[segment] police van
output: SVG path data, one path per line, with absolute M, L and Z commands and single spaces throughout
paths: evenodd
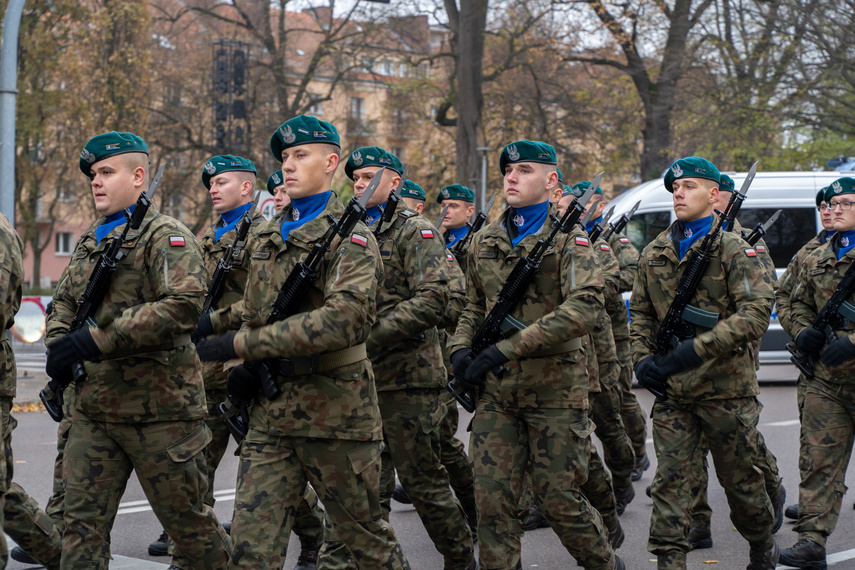
M 737 219 L 748 233 L 757 224 L 766 222 L 779 208 L 783 213 L 764 237 L 779 276 L 783 273 L 793 255 L 822 229 L 815 201 L 816 193 L 848 172 L 758 172 L 751 185 Z M 612 220 L 631 209 L 638 200 L 642 201 L 625 231 L 627 236 L 639 252 L 676 219 L 673 210 L 672 194 L 665 189 L 663 179 L 659 178 L 642 184 L 626 191 L 610 202 L 615 208 Z M 761 342 L 760 363 L 789 363 L 790 354 L 785 347 L 790 338 L 781 328 L 773 311 L 770 325 Z M 724 172 L 734 179 L 736 188 L 740 189 L 746 173 Z

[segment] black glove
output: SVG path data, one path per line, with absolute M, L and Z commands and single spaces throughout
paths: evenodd
M 460 349 L 450 356 L 454 376 L 460 381 L 462 381 L 466 371 L 475 358 L 473 351 L 469 349 Z
M 227 382 L 227 390 L 229 395 L 237 399 L 248 401 L 254 399 L 261 387 L 258 377 L 247 370 L 244 365 L 239 365 L 232 369 L 229 374 Z
M 69 369 L 74 363 L 86 360 L 90 360 L 102 354 L 94 340 L 88 328 L 84 327 L 55 340 L 49 345 L 46 362 L 46 371 L 53 378 L 51 372 L 61 375 L 63 370 Z
M 689 339 L 680 342 L 675 349 L 669 353 L 657 363 L 659 368 L 658 372 L 666 378 L 671 377 L 683 372 L 699 367 L 704 362 L 696 353 L 693 346 L 693 339 Z
M 820 353 L 820 361 L 826 366 L 835 367 L 855 358 L 855 347 L 848 337 L 842 337 L 832 343 Z M 816 329 L 807 329 L 811 331 Z
M 819 352 L 826 342 L 826 338 L 823 333 L 812 327 L 808 327 L 799 334 L 796 340 L 796 344 L 801 351 L 810 354 L 814 354 Z
M 200 360 L 204 362 L 211 361 L 220 361 L 224 362 L 238 357 L 234 347 L 234 339 L 237 331 L 230 331 L 225 334 L 200 340 L 196 345 L 196 349 Z
M 657 357 L 652 356 L 644 359 L 635 366 L 635 375 L 640 385 L 652 393 L 657 399 L 664 400 L 666 396 L 667 382 L 667 376 L 663 375 L 659 369 L 660 365 L 656 359 Z
M 191 339 L 194 344 L 198 344 L 201 340 L 214 333 L 211 321 L 210 313 L 204 313 L 198 321 L 195 331 L 191 335 Z
M 487 373 L 507 362 L 508 358 L 497 349 L 495 345 L 491 345 L 479 354 L 467 367 L 463 376 L 462 383 L 470 389 L 475 389 L 481 386 L 485 383 Z

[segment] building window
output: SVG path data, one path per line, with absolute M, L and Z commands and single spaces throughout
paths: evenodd
M 350 118 L 355 120 L 361 122 L 365 120 L 365 114 L 364 99 L 357 97 L 352 97 L 350 100 Z
M 391 149 L 391 153 L 395 155 L 399 160 L 404 161 L 404 148 L 402 147 L 392 147 Z
M 315 97 L 310 96 L 313 100 L 307 109 L 307 114 L 317 116 L 323 114 L 323 102 Z
M 55 236 L 56 256 L 71 256 L 75 242 L 73 234 L 69 232 L 57 232 Z

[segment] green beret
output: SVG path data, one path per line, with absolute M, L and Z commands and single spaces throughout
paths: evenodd
M 442 203 L 443 200 L 448 199 L 459 200 L 474 203 L 475 195 L 474 191 L 469 188 L 459 184 L 451 184 L 453 185 L 448 185 L 442 188 L 437 198 L 437 203 Z
M 817 192 L 815 202 L 816 200 L 816 206 L 819 207 L 824 200 L 825 202 L 825 195 L 828 190 L 828 187 L 823 187 Z
M 399 175 L 403 173 L 403 167 L 401 162 L 398 157 L 382 148 L 375 146 L 359 148 L 350 154 L 345 166 L 345 174 L 353 181 L 353 172 L 358 169 L 375 166 L 388 168 L 398 173 Z
M 273 134 L 270 141 L 270 149 L 276 161 L 282 161 L 282 151 L 290 147 L 307 144 L 320 143 L 330 144 L 340 147 L 340 138 L 335 126 L 330 123 L 308 115 L 298 115 L 282 124 Z
M 562 191 L 562 197 L 570 195 L 574 195 L 576 197 L 581 197 L 584 193 L 583 191 L 574 189 L 576 187 L 571 187 L 567 185 L 564 185 Z
M 844 194 L 855 194 L 855 178 L 848 177 L 844 177 L 836 180 L 828 187 L 825 196 L 826 201 L 828 204 L 833 196 Z
M 558 179 L 559 184 L 563 185 L 564 184 L 562 172 L 561 172 L 560 168 L 557 168 L 556 171 L 557 171 Z
M 520 140 L 506 146 L 502 151 L 500 158 L 500 170 L 503 176 L 505 173 L 505 168 L 507 164 L 522 162 L 532 162 L 553 165 L 557 165 L 557 158 L 555 149 L 551 145 L 538 141 Z
M 205 164 L 202 173 L 202 181 L 206 188 L 210 189 L 210 178 L 216 175 L 227 172 L 249 172 L 257 176 L 257 171 L 253 162 L 248 159 L 242 157 L 230 155 L 220 155 L 210 158 Z
M 283 185 L 284 183 L 283 175 L 281 169 L 271 174 L 267 181 L 267 189 L 269 193 L 273 194 L 274 190 L 277 186 Z
M 725 174 L 720 174 L 719 191 L 734 192 L 735 190 L 735 182 L 730 176 Z
M 673 182 L 682 178 L 701 178 L 711 180 L 719 184 L 721 179 L 721 174 L 714 164 L 708 160 L 700 157 L 691 156 L 679 159 L 670 166 L 664 177 L 664 184 L 668 192 L 673 192 Z
M 426 201 L 426 195 L 424 189 L 413 181 L 409 179 L 405 181 L 400 193 L 401 197 L 406 197 L 422 201 Z
M 590 188 L 591 182 L 589 181 L 582 181 L 573 185 L 571 189 L 571 193 L 575 196 L 580 197 Z M 603 195 L 604 193 L 602 188 L 598 186 L 595 192 L 595 194 Z
M 132 133 L 111 131 L 91 138 L 86 144 L 80 155 L 79 164 L 80 170 L 92 180 L 91 166 L 95 163 L 112 156 L 129 153 L 137 153 L 148 154 L 147 144 L 142 138 Z

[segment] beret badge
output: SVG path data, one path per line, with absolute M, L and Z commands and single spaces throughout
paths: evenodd
M 832 185 L 833 190 L 835 194 L 840 194 L 843 190 L 842 186 L 839 181 L 835 181 Z
M 279 173 L 274 173 L 271 178 L 272 178 L 274 183 L 277 185 L 281 184 L 281 180 L 278 174 Z
M 95 155 L 91 152 L 88 149 L 84 148 L 81 153 L 80 159 L 87 163 L 91 164 L 95 162 Z
M 293 132 L 290 125 L 285 125 L 282 127 L 280 127 L 279 131 L 282 138 L 285 143 L 288 144 L 292 143 L 296 140 L 296 136 Z
M 680 177 L 683 175 L 683 171 L 679 165 L 679 164 L 674 163 L 676 164 L 672 165 L 671 169 L 675 177 Z
M 363 159 L 360 151 L 355 151 L 351 156 L 353 160 L 354 166 L 358 166 L 362 165 L 363 161 Z
M 449 198 L 450 194 L 447 188 L 446 188 L 442 190 L 442 194 L 445 199 Z
M 205 165 L 205 171 L 210 175 L 214 175 L 216 172 L 216 168 L 214 164 L 210 161 L 208 161 Z
M 516 147 L 516 145 L 512 145 L 508 147 L 508 156 L 511 161 L 515 161 L 519 160 L 520 156 L 520 155 Z

